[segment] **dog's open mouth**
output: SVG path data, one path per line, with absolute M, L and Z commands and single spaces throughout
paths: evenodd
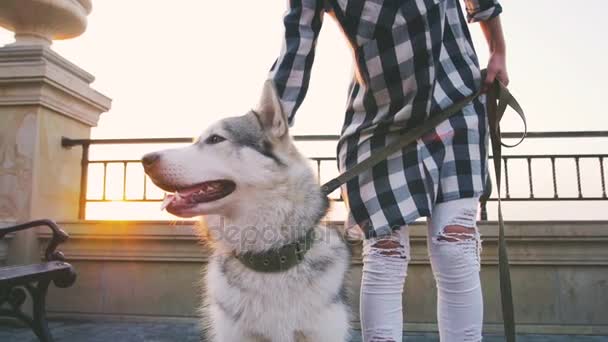
M 236 185 L 233 181 L 227 180 L 212 180 L 214 181 L 209 181 L 185 188 L 180 189 L 171 194 L 166 194 L 166 195 L 161 206 L 161 210 L 167 209 L 170 210 L 191 208 L 197 204 L 210 202 L 218 200 L 227 196 L 235 190 Z

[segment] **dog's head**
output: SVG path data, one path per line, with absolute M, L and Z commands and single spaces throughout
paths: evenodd
M 264 86 L 262 98 L 257 109 L 242 116 L 223 119 L 210 126 L 200 137 L 187 147 L 165 150 L 147 154 L 141 159 L 146 173 L 157 186 L 171 194 L 166 196 L 164 205 L 169 212 L 180 217 L 190 217 L 211 214 L 228 215 L 246 201 L 259 201 L 265 192 L 273 191 L 283 186 L 306 161 L 296 150 L 289 135 L 287 118 L 281 107 L 276 91 L 271 81 L 267 81 Z

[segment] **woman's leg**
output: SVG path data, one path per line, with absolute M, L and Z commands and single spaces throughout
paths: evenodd
M 410 256 L 409 249 L 409 236 L 407 227 L 394 231 L 391 236 L 380 238 L 364 240 L 363 245 L 363 266 L 360 299 L 360 317 L 364 342 L 401 342 L 403 326 L 402 299 L 403 288 Z
M 432 217 L 428 221 L 429 225 L 428 239 L 429 255 L 438 290 L 437 312 L 440 338 L 441 342 L 460 342 L 481 341 L 481 334 L 483 318 L 483 301 L 479 274 L 481 241 L 476 225 L 478 198 L 465 198 L 437 204 L 433 209 Z

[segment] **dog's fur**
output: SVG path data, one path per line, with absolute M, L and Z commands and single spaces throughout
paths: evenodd
M 184 206 L 168 206 L 168 211 L 183 217 L 207 215 L 208 234 L 213 242 L 213 250 L 204 281 L 206 304 L 203 308 L 203 315 L 207 320 L 208 340 L 219 342 L 268 341 L 275 342 L 347 342 L 349 314 L 345 298 L 344 283 L 349 261 L 349 250 L 340 233 L 319 223 L 328 209 L 328 201 L 320 192 L 316 178 L 307 159 L 298 152 L 289 135 L 287 121 L 272 83 L 268 81 L 265 85 L 260 105 L 257 109 L 242 116 L 224 119 L 211 126 L 191 146 L 157 152 L 144 163 L 145 171 L 157 185 L 169 192 L 178 191 L 206 181 L 227 180 L 232 181 L 233 191 L 224 197 L 212 201 Z M 272 273 L 256 272 L 244 266 L 234 255 L 245 252 L 262 252 L 281 247 L 304 235 L 310 228 L 315 230 L 315 242 L 300 263 L 287 271 Z

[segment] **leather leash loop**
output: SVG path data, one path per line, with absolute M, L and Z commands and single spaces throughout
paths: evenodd
M 518 142 L 514 144 L 507 144 L 501 141 L 501 145 L 508 148 L 516 147 L 522 143 L 526 137 L 527 133 L 527 122 L 523 110 L 518 102 L 512 95 L 510 92 L 500 81 L 496 80 L 498 94 L 498 103 L 497 114 L 499 114 L 498 122 L 501 120 L 506 110 L 507 106 L 511 106 L 520 117 L 522 121 L 524 126 L 524 130 Z

